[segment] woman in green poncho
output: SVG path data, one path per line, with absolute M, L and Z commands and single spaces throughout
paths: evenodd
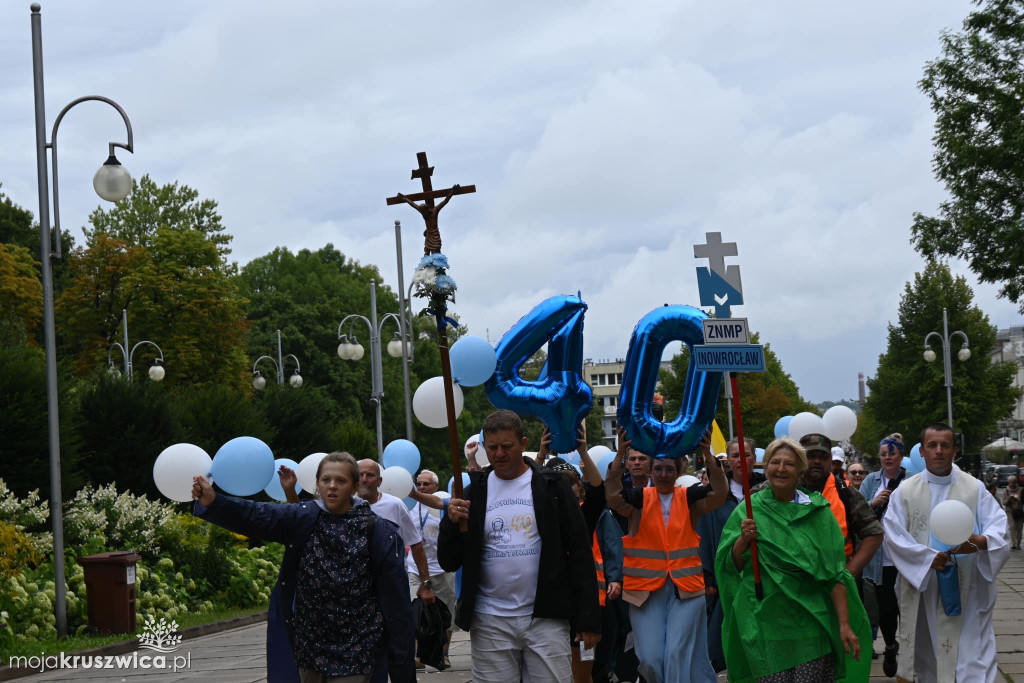
M 870 628 L 853 579 L 845 567 L 844 540 L 828 502 L 819 493 L 802 490 L 797 485 L 806 466 L 806 453 L 798 443 L 785 437 L 771 443 L 764 454 L 765 470 L 770 487 L 751 496 L 754 520 L 746 520 L 745 506 L 736 507 L 725 526 L 716 559 L 719 589 L 724 610 L 723 643 L 730 681 L 754 681 L 761 683 L 819 683 L 827 681 L 868 681 L 871 657 L 860 658 L 862 647 L 870 653 Z M 756 538 L 764 599 L 758 600 L 755 593 L 750 544 Z

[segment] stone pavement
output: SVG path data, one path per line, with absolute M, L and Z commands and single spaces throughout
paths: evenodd
M 213 681 L 221 683 L 253 683 L 266 681 L 265 642 L 266 623 L 255 625 L 184 641 L 178 651 L 168 656 L 167 669 L 84 669 L 52 671 L 14 679 L 26 683 L 75 680 L 158 683 Z M 1024 683 L 1024 551 L 1011 551 L 1010 559 L 999 576 L 999 598 L 995 609 L 994 624 L 998 642 L 999 669 L 1005 681 Z M 443 672 L 425 671 L 418 674 L 418 683 L 467 683 L 471 681 L 470 666 L 470 649 L 468 635 L 460 632 L 455 634 L 450 650 L 451 668 Z M 893 681 L 882 675 L 881 657 L 873 662 L 871 681 Z M 186 657 L 187 667 L 173 670 L 174 656 Z M 874 646 L 879 653 L 884 646 L 880 637 Z M 119 657 L 143 656 L 144 650 Z M 727 679 L 723 673 L 718 679 L 723 682 Z

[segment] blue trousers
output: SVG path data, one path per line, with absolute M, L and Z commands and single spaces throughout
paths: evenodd
M 682 600 L 678 598 L 675 586 L 669 579 L 660 589 L 650 594 L 642 606 L 630 605 L 630 619 L 632 623 L 636 653 L 640 663 L 639 670 L 648 683 L 675 683 L 683 681 L 698 683 L 715 683 L 717 678 L 708 657 L 706 610 L 703 596 Z

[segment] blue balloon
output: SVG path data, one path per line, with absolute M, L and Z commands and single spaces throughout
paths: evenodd
M 487 396 L 494 407 L 540 418 L 551 433 L 550 451 L 556 454 L 573 452 L 576 448 L 576 430 L 591 409 L 593 402 L 592 390 L 582 378 L 583 349 L 583 319 L 588 306 L 577 296 L 557 296 L 546 300 L 534 308 L 507 332 L 497 346 L 497 368 L 485 386 Z M 527 382 L 519 376 L 519 368 L 546 342 L 548 346 L 547 371 L 543 378 Z
M 595 464 L 603 481 L 606 477 L 609 466 L 616 456 L 616 452 L 609 452 L 599 457 Z
M 267 444 L 256 438 L 243 436 L 230 440 L 219 449 L 214 458 L 211 471 L 217 485 L 231 495 L 242 496 L 252 495 L 264 490 L 273 478 L 277 477 L 273 453 Z
M 450 350 L 451 371 L 454 382 L 462 386 L 477 386 L 486 382 L 494 373 L 497 360 L 495 350 L 486 339 L 475 336 L 465 336 L 456 341 L 452 346 Z
M 568 453 L 561 456 L 564 460 L 570 464 L 574 465 L 578 465 L 580 461 L 580 457 L 577 451 L 573 453 Z
M 281 458 L 274 461 L 274 475 L 263 491 L 273 499 L 279 501 L 286 502 L 287 498 L 280 482 L 280 478 L 278 475 L 279 469 L 281 465 L 286 465 L 294 471 L 297 470 L 298 463 L 293 460 L 285 458 Z M 296 494 L 303 489 L 297 481 L 295 486 Z
M 672 341 L 683 341 L 692 350 L 693 344 L 703 344 L 702 320 L 709 317 L 697 308 L 676 305 L 660 307 L 649 313 L 638 322 L 629 343 L 618 404 L 618 424 L 624 427 L 634 449 L 661 457 L 680 457 L 694 450 L 715 416 L 722 377 L 720 372 L 696 372 L 692 360 L 688 368 L 680 415 L 670 423 L 664 423 L 654 417 L 651 404 L 658 381 L 661 360 L 665 347 Z
M 917 469 L 916 463 L 913 458 L 904 458 L 901 464 L 905 468 L 908 477 L 921 471 Z
M 413 443 L 405 439 L 398 439 L 389 443 L 385 448 L 382 455 L 382 461 L 385 469 L 396 466 L 404 469 L 414 476 L 420 467 L 421 457 L 418 447 Z
M 794 416 L 784 416 L 777 421 L 774 428 L 774 434 L 776 438 L 788 437 L 789 433 L 789 424 L 793 417 Z
M 402 500 L 410 511 L 417 505 L 417 501 L 416 501 L 409 497 L 407 497 Z
M 764 458 L 765 452 L 764 448 L 755 448 L 756 463 L 762 463 Z
M 915 472 L 923 472 L 926 468 L 925 462 L 920 452 L 921 444 L 917 443 L 911 448 L 910 455 L 910 461 L 913 465 Z M 906 467 L 908 463 L 902 462 L 903 466 Z
M 470 478 L 467 472 L 463 472 L 461 477 L 464 491 L 469 486 L 470 482 Z M 449 482 L 448 487 L 448 491 L 449 495 L 453 495 L 453 485 L 456 478 L 452 477 Z

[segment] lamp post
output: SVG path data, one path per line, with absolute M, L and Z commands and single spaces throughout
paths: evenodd
M 257 369 L 257 364 L 264 359 L 268 360 L 275 366 L 278 386 L 284 383 L 284 360 L 290 358 L 294 360 L 296 368 L 287 382 L 294 388 L 302 387 L 303 379 L 300 374 L 300 363 L 296 356 L 292 354 L 288 354 L 282 357 L 281 332 L 277 329 L 277 358 L 276 362 L 271 356 L 262 356 L 256 359 L 254 363 L 252 373 L 254 377 L 252 384 L 256 390 L 263 390 L 266 385 L 266 380 Z
M 412 298 L 405 294 L 401 236 L 401 224 L 399 220 L 394 220 L 395 229 L 397 264 L 399 307 L 400 349 L 403 362 L 403 381 L 406 427 L 406 438 L 412 442 L 412 416 L 409 371 L 409 364 L 412 360 L 412 350 L 411 337 L 407 337 L 407 331 L 412 334 L 411 305 L 410 301 L 408 329 L 406 319 L 406 302 Z M 392 346 L 396 340 L 388 343 L 388 351 L 390 355 L 395 356 Z M 410 282 L 410 295 L 412 286 Z
M 378 452 L 378 458 L 382 458 L 383 448 L 381 400 L 384 394 L 382 374 L 381 333 L 385 322 L 390 319 L 402 326 L 401 316 L 387 312 L 378 322 L 376 303 L 376 283 L 372 279 L 370 283 L 371 301 L 371 318 L 356 314 L 350 314 L 341 321 L 338 328 L 338 336 L 340 343 L 337 350 L 339 357 L 344 360 L 360 360 L 364 354 L 364 349 L 355 336 L 353 328 L 357 320 L 363 321 L 367 326 L 370 335 L 371 367 L 371 378 L 372 382 L 370 402 L 374 405 L 376 414 L 376 429 Z M 403 341 L 396 338 L 387 343 L 387 353 L 393 357 L 401 357 Z M 349 326 L 348 332 L 343 334 L 343 329 L 347 322 Z M 411 430 L 407 418 L 407 430 Z
M 115 202 L 124 199 L 132 189 L 131 177 L 114 156 L 116 146 L 133 153 L 133 135 L 130 122 L 124 110 L 113 100 L 100 96 L 88 96 L 76 99 L 63 108 L 55 120 L 49 143 L 46 138 L 45 95 L 44 88 L 40 4 L 31 3 L 31 16 L 36 151 L 44 317 L 44 341 L 46 361 L 51 500 L 50 509 L 53 526 L 55 600 L 55 628 L 60 637 L 67 636 L 66 602 L 58 414 L 58 404 L 53 297 L 52 266 L 51 259 L 61 259 L 56 139 L 59 125 L 65 114 L 73 107 L 85 101 L 100 101 L 110 105 L 122 116 L 127 130 L 127 143 L 109 142 L 109 156 L 93 177 L 94 188 L 103 200 Z M 49 174 L 47 149 L 52 155 L 53 175 L 54 243 L 51 244 Z
M 941 341 L 944 367 L 944 381 L 947 391 L 947 417 L 949 426 L 953 428 L 951 390 L 952 386 L 950 348 L 950 342 L 957 334 L 963 338 L 963 343 L 957 354 L 958 359 L 962 362 L 967 361 L 971 355 L 968 338 L 964 332 L 958 330 L 950 334 L 948 330 L 947 308 L 943 308 L 943 331 L 942 335 L 934 331 L 927 334 L 925 338 L 925 344 L 924 359 L 928 362 L 933 362 L 936 358 L 936 353 L 931 348 L 928 341 L 933 335 Z
M 133 375 L 133 354 L 139 346 L 147 344 L 151 345 L 157 349 L 159 356 L 150 368 L 148 373 L 151 380 L 158 382 L 164 378 L 166 370 L 160 365 L 164 360 L 162 350 L 155 342 L 144 340 L 136 343 L 129 352 L 127 313 L 124 308 L 122 312 L 124 339 L 124 344 L 115 341 L 108 349 L 108 364 L 109 372 L 118 373 L 112 361 L 112 350 L 116 347 L 122 352 L 125 377 L 131 382 Z

